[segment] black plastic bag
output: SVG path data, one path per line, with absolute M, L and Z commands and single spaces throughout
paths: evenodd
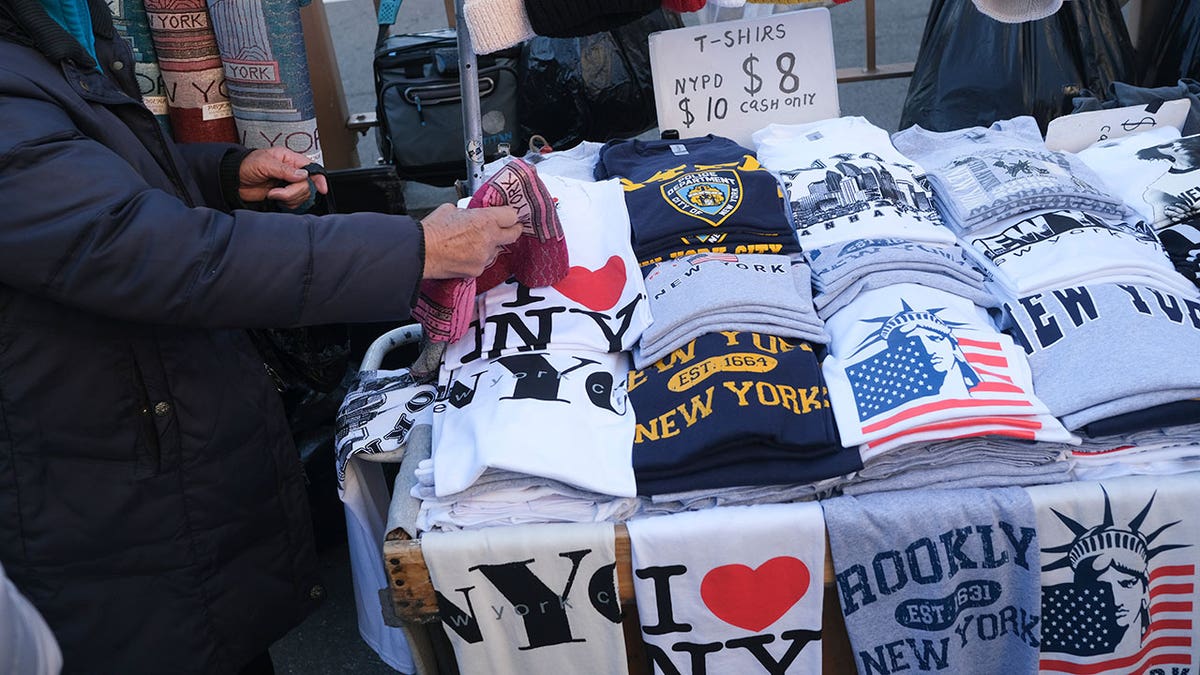
M 1182 79 L 1200 79 L 1200 3 L 1186 0 L 1175 0 L 1168 10 L 1159 8 L 1158 20 L 1148 35 L 1142 35 L 1141 39 L 1150 38 L 1144 46 L 1139 41 L 1139 84 L 1144 87 L 1170 86 Z M 1170 0 L 1153 0 L 1165 4 Z
M 989 126 L 992 122 L 1024 115 L 1033 115 L 1044 132 L 1049 121 L 1072 110 L 1072 98 L 1083 90 L 1106 91 L 1112 81 L 1133 81 L 1134 54 L 1118 0 L 1071 0 L 1054 15 L 1043 20 L 1019 24 L 1004 24 L 981 14 L 970 0 L 933 0 L 900 123 L 901 129 L 916 124 L 931 130 L 944 131 L 974 126 Z
M 598 141 L 635 136 L 657 125 L 647 37 L 650 33 L 680 27 L 682 23 L 677 14 L 659 9 L 638 20 L 606 32 L 575 38 L 534 37 L 524 45 L 518 68 L 518 113 L 524 138 L 539 134 L 554 148 L 570 148 L 583 140 Z

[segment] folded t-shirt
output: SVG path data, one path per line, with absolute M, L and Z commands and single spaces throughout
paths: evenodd
M 844 117 L 797 125 L 771 124 L 752 135 L 760 161 L 783 181 L 801 245 L 807 249 L 858 239 L 896 237 L 914 241 L 953 243 L 953 234 L 942 227 L 922 168 L 893 147 L 886 132 L 861 117 Z
M 1026 350 L 1036 392 L 1056 417 L 1072 416 L 1068 428 L 1076 429 L 1103 418 L 1147 407 L 1138 397 L 1172 391 L 1176 401 L 1200 396 L 1200 333 L 1200 302 L 1194 297 L 1182 297 L 1144 286 L 1103 284 L 1062 289 L 1024 297 L 1004 305 L 1004 327 Z M 1074 413 L 1094 409 L 1094 413 L 1081 416 Z
M 726 138 L 711 135 L 697 138 L 657 141 L 611 141 L 602 149 L 595 173 L 598 179 L 621 176 L 632 224 L 634 251 L 644 266 L 698 252 L 727 253 L 796 253 L 800 249 L 787 215 L 780 187 L 775 177 L 761 167 L 753 152 Z
M 629 395 L 637 416 L 633 461 L 640 495 L 736 485 L 761 485 L 785 482 L 812 482 L 860 469 L 857 451 L 844 451 L 838 442 L 820 369 L 810 345 L 760 333 L 720 332 L 701 336 L 647 368 L 629 374 Z
M 1009 120 L 997 121 L 988 128 L 974 127 L 944 132 L 929 131 L 915 125 L 894 135 L 892 140 L 898 150 L 924 165 L 935 189 L 939 204 L 954 223 L 968 231 L 996 220 L 1039 209 L 1074 209 L 1108 217 L 1124 218 L 1130 212 L 1122 201 L 1109 193 L 1103 181 L 1076 156 L 1047 149 L 1035 120 L 1027 115 Z
M 855 301 L 825 322 L 831 338 L 830 354 L 822 363 L 842 441 L 848 445 L 901 439 L 906 433 L 919 434 L 913 440 L 935 440 L 924 433 L 931 425 L 948 422 L 972 425 L 980 418 L 1040 415 L 1049 411 L 1035 393 L 1027 359 L 1011 338 L 995 329 L 986 311 L 968 300 L 941 290 L 913 284 L 898 284 L 861 293 Z M 1051 418 L 1028 430 L 1030 440 L 1067 440 L 1071 437 Z M 962 429 L 948 424 L 942 438 L 955 438 Z
M 593 492 L 622 497 L 635 496 L 634 477 L 630 459 L 635 419 L 626 394 L 626 378 L 629 368 L 628 353 L 544 352 L 512 354 L 492 360 L 476 360 L 456 370 L 443 369 L 439 383 L 441 398 L 434 406 L 433 422 L 435 486 L 437 497 L 453 495 L 471 486 L 487 469 L 499 469 L 549 478 Z
M 1160 230 L 1173 223 L 1183 222 L 1200 214 L 1200 135 L 1182 137 L 1171 127 L 1164 127 L 1097 144 L 1078 153 L 1079 158 L 1101 177 L 1109 186 L 1155 230 Z
M 1145 223 L 1108 220 L 1080 211 L 1056 210 L 1031 212 L 978 229 L 963 237 L 978 263 L 1013 295 L 1017 296 L 1088 283 L 1097 278 L 1158 286 L 1170 291 L 1188 292 L 1192 284 L 1178 274 L 1155 234 Z

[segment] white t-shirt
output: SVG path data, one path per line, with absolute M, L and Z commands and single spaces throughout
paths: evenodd
M 644 282 L 630 243 L 630 225 L 623 192 L 617 179 L 590 183 L 553 176 L 541 177 L 555 201 L 567 244 L 570 268 L 566 278 L 550 287 L 528 289 L 511 280 L 477 296 L 475 317 L 464 338 L 447 346 L 444 367 L 454 369 L 477 360 L 521 352 L 549 349 L 585 350 L 612 352 L 632 349 L 651 320 Z
M 556 176 L 588 182 L 594 181 L 594 171 L 603 143 L 584 141 L 573 147 L 565 150 L 541 153 L 530 152 L 520 158 L 528 163 L 534 165 L 540 178 Z M 483 167 L 484 178 L 489 178 L 502 167 L 515 158 L 510 156 L 493 161 Z
M 416 424 L 428 424 L 435 395 L 435 387 L 415 383 L 407 369 L 395 371 L 369 371 L 360 373 L 358 382 L 348 394 L 339 411 L 336 461 L 339 495 L 344 504 L 352 579 L 360 637 L 391 667 L 406 673 L 412 669 L 412 657 L 403 629 L 386 625 L 379 609 L 378 591 L 389 584 L 381 557 L 390 497 L 382 465 L 364 457 L 388 455 L 392 461 L 399 461 L 404 452 L 408 433 Z
M 869 442 L 896 439 L 936 423 L 976 418 L 1041 415 L 1050 411 L 1033 393 L 1031 372 L 1024 352 L 1007 336 L 995 330 L 985 310 L 963 298 L 934 288 L 905 283 L 864 292 L 825 323 L 831 337 L 830 352 L 822 366 L 843 444 L 848 447 Z M 1048 432 L 1059 438 L 1067 436 L 1059 423 L 1032 430 L 1039 441 Z M 944 439 L 956 437 L 955 429 L 947 429 Z M 914 440 L 935 440 L 922 434 Z
M 1196 489 L 1196 475 L 1184 476 L 1129 477 L 1093 482 L 1075 482 L 1026 488 L 1036 510 L 1037 544 L 1041 550 L 1041 673 L 1155 672 L 1145 664 L 1165 664 L 1163 672 L 1195 673 L 1200 666 L 1200 651 L 1196 647 L 1200 607 L 1197 595 L 1197 552 L 1200 548 L 1200 502 Z
M 498 527 L 451 533 L 428 533 L 422 537 L 422 550 L 434 589 L 439 593 L 439 614 L 456 658 L 458 671 L 466 675 L 608 675 L 627 671 L 627 661 L 615 575 L 616 560 L 613 524 L 546 524 L 534 526 Z
M 1179 132 L 1172 127 L 1162 127 L 1094 145 L 1078 153 L 1078 157 L 1103 179 L 1112 192 L 1125 201 L 1136 213 L 1156 230 L 1187 219 L 1200 213 L 1200 135 L 1181 138 Z
M 702 653 L 686 647 L 705 644 L 704 673 L 733 675 L 770 672 L 813 673 L 821 672 L 821 623 L 824 585 L 825 533 L 821 507 L 814 503 L 725 507 L 628 521 L 628 528 L 638 614 L 653 673 L 697 673 L 693 659 Z
M 921 167 L 895 150 L 886 131 L 872 125 L 863 117 L 846 117 L 798 125 L 770 125 L 752 135 L 759 161 L 781 179 L 786 191 L 795 227 L 802 247 L 806 250 L 852 240 L 895 237 L 916 241 L 953 243 L 953 234 L 942 226 Z
M 434 484 L 437 496 L 444 497 L 467 489 L 488 468 L 546 477 L 593 492 L 622 497 L 637 495 L 631 457 L 636 418 L 627 397 L 626 382 L 630 366 L 628 353 L 576 352 L 552 352 L 511 354 L 492 360 L 476 360 L 452 372 L 443 367 L 440 383 L 443 399 L 433 405 L 433 443 Z
M 1003 220 L 965 235 L 968 251 L 1012 295 L 1021 296 L 1042 291 L 1092 283 L 1101 278 L 1118 283 L 1148 283 L 1174 292 L 1191 293 L 1192 284 L 1178 274 L 1155 234 L 1146 224 L 1107 220 L 1094 215 L 1072 210 L 1043 210 Z

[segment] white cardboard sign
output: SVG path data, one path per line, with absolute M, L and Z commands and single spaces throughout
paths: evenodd
M 840 115 L 830 16 L 826 8 L 815 8 L 753 19 L 696 26 L 654 33 L 648 39 L 659 129 L 676 129 L 683 138 L 714 133 L 750 147 L 752 133 L 771 123 L 800 123 L 836 117 Z
M 1101 141 L 1115 139 L 1163 126 L 1172 126 L 1181 131 L 1190 110 L 1190 101 L 1186 99 L 1164 102 L 1155 113 L 1148 112 L 1146 104 L 1067 115 L 1051 120 L 1047 127 L 1046 144 L 1049 149 L 1071 152 L 1077 152 Z

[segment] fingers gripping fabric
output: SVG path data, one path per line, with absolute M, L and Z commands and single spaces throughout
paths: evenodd
M 567 248 L 552 196 L 539 178 L 533 166 L 521 160 L 516 160 L 505 166 L 479 189 L 468 204 L 468 208 L 510 206 L 516 210 L 524 234 L 513 244 L 506 247 L 494 264 L 484 271 L 477 281 L 477 292 L 485 292 L 513 276 L 524 285 L 530 288 L 548 286 L 561 280 L 567 274 L 569 267 Z
M 465 334 L 472 317 L 472 304 L 476 294 L 490 289 L 512 277 L 530 288 L 548 286 L 563 279 L 568 272 L 570 264 L 565 240 L 553 199 L 531 164 L 515 159 L 505 166 L 479 188 L 468 204 L 468 208 L 511 206 L 517 211 L 517 218 L 522 227 L 522 234 L 514 244 L 502 247 L 500 253 L 478 278 L 424 281 L 413 315 L 425 329 L 431 340 L 441 342 L 455 342 Z

